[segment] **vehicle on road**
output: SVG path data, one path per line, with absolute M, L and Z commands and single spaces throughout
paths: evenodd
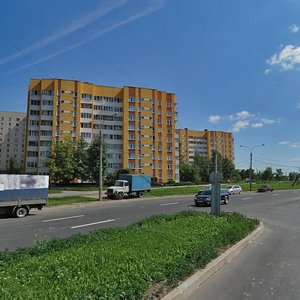
M 48 193 L 49 177 L 42 175 L 14 175 L 0 174 L 0 214 L 8 214 L 20 218 L 24 217 L 29 213 L 30 209 L 35 208 L 40 210 L 46 205 L 48 198 Z
M 269 191 L 273 192 L 274 189 L 273 189 L 271 185 L 264 185 L 260 187 L 259 187 L 257 191 L 258 192 L 265 192 Z
M 126 196 L 131 197 L 135 196 L 138 197 L 143 197 L 145 192 L 146 191 L 150 191 L 151 187 L 151 177 L 146 175 L 121 174 L 120 174 L 118 179 L 113 186 L 108 187 L 106 194 L 109 199 L 123 199 L 125 195 Z
M 211 205 L 212 191 L 211 189 L 206 189 L 208 190 L 200 191 L 195 195 L 194 200 L 196 206 L 198 207 L 202 205 Z M 221 189 L 220 194 L 220 202 L 224 204 L 228 204 L 229 202 L 229 194 L 227 190 L 228 189 Z
M 235 186 L 229 186 L 226 188 L 228 191 L 230 195 L 239 194 L 243 193 L 242 192 L 242 190 L 241 186 L 237 185 L 233 185 Z

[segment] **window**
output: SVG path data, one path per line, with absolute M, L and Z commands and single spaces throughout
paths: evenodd
M 172 121 L 171 120 L 167 120 L 166 124 L 167 122 L 167 125 L 172 125 Z
M 30 125 L 35 126 L 39 126 L 39 121 L 37 120 L 30 120 Z
M 135 125 L 129 125 L 129 130 L 135 130 Z
M 129 97 L 128 100 L 129 102 L 134 103 L 136 101 L 135 97 Z
M 40 105 L 40 101 L 38 100 L 31 100 L 31 105 L 38 105 L 39 106 Z
M 82 95 L 82 99 L 91 100 L 92 100 L 92 95 L 90 94 L 82 94 L 81 97 Z
M 136 107 L 134 106 L 129 106 L 129 111 L 134 112 L 136 111 Z
M 91 133 L 86 132 L 82 132 L 81 134 L 81 138 L 91 138 Z
M 91 119 L 92 117 L 92 113 L 81 113 L 81 118 L 87 118 Z

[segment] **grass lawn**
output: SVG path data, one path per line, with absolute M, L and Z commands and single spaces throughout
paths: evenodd
M 98 199 L 89 197 L 73 196 L 64 196 L 66 197 L 48 198 L 47 207 L 51 207 L 65 204 L 80 203 L 85 202 L 98 201 Z
M 20 249 L 14 252 L 0 252 L 0 291 L 2 300 L 9 299 L 109 299 L 113 300 L 124 299 L 148 299 L 163 292 L 171 289 L 198 269 L 203 267 L 227 248 L 243 238 L 258 226 L 258 221 L 249 219 L 237 213 L 228 213 L 217 217 L 204 213 L 188 211 L 170 215 L 162 215 L 149 218 L 124 228 L 114 228 L 98 231 L 85 235 L 76 235 L 68 239 L 63 240 L 57 239 L 39 243 L 33 248 Z

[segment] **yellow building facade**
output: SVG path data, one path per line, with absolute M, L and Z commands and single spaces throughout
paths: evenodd
M 108 149 L 108 167 L 110 174 L 122 168 L 129 168 L 136 174 L 145 174 L 149 175 L 158 182 L 179 181 L 178 152 L 176 156 L 176 105 L 175 94 L 153 89 L 125 86 L 121 88 L 101 86 L 90 83 L 73 80 L 55 79 L 31 79 L 28 91 L 28 113 L 26 143 L 26 169 L 28 174 L 44 174 L 48 172 L 45 163 L 45 158 L 47 150 L 51 144 L 52 140 L 61 141 L 66 137 L 70 137 L 75 141 L 83 139 L 89 144 L 101 131 L 105 143 Z
M 197 153 L 211 160 L 213 150 L 217 150 L 222 156 L 234 161 L 234 139 L 232 133 L 228 132 L 218 131 L 207 131 L 209 130 L 200 131 L 190 130 L 186 128 L 184 129 L 177 129 L 177 134 L 179 139 L 180 149 L 180 154 L 184 161 L 191 163 L 194 159 L 194 155 Z

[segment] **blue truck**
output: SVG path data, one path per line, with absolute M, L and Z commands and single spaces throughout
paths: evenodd
M 43 209 L 41 208 L 46 205 L 48 198 L 48 191 L 49 177 L 42 175 L 14 175 L 0 174 L 0 214 L 8 214 L 20 218 L 25 217 L 29 212 L 31 208 Z
M 150 191 L 151 187 L 151 177 L 146 175 L 121 174 L 120 174 L 118 179 L 113 186 L 108 187 L 107 191 L 106 193 L 108 198 L 113 199 L 123 199 L 125 195 L 126 196 L 131 197 L 143 197 L 145 191 Z

